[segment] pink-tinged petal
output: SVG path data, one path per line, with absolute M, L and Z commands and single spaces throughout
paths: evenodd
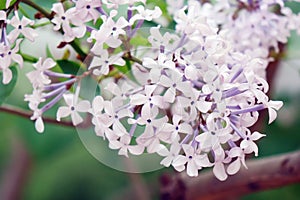
M 176 90 L 173 88 L 169 88 L 166 92 L 163 97 L 163 100 L 167 102 L 172 103 L 175 101 Z
M 122 155 L 128 157 L 128 151 L 127 147 L 123 147 L 119 150 L 118 155 Z
M 185 76 L 189 79 L 193 80 L 197 80 L 198 78 L 197 72 L 196 68 L 190 65 L 187 65 L 184 72 Z
M 145 88 L 145 94 L 148 96 L 150 96 L 154 91 L 157 87 L 156 85 L 146 85 Z
M 244 140 L 243 140 L 240 145 L 240 148 L 244 149 L 248 147 L 252 141 Z
M 163 97 L 161 96 L 155 95 L 157 96 L 152 96 L 151 99 L 151 103 L 159 107 L 160 108 L 164 108 L 164 104 Z
M 268 108 L 269 120 L 268 124 L 269 123 L 270 124 L 275 120 L 277 116 L 277 112 L 272 108 Z
M 193 147 L 187 144 L 183 144 L 182 147 L 186 156 L 188 157 L 189 156 L 193 156 L 194 155 L 194 151 Z
M 243 151 L 248 154 L 254 152 L 256 157 L 257 155 L 258 157 L 258 148 L 257 146 L 253 141 L 243 140 L 240 145 L 241 148 L 245 150 Z
M 193 93 L 191 84 L 188 82 L 180 82 L 179 84 L 178 82 L 176 88 L 182 92 L 187 96 L 191 96 L 192 94 Z
M 197 165 L 197 166 L 202 167 L 211 167 L 213 165 L 209 160 L 206 154 L 204 155 L 196 155 L 194 159 L 194 160 Z
M 11 31 L 7 37 L 10 43 L 12 43 L 16 40 L 20 33 L 20 31 L 16 29 L 15 29 Z
M 177 170 L 179 168 L 181 169 L 183 170 L 180 171 L 183 171 L 185 169 L 184 165 L 186 164 L 187 160 L 187 158 L 185 156 L 179 155 L 174 159 L 172 164 L 175 169 Z M 183 165 L 183 169 L 182 169 L 182 168 Z
M 140 94 L 136 94 L 132 96 L 130 96 L 130 103 L 133 105 L 141 105 L 146 103 L 148 99 L 147 98 L 145 95 Z
M 198 176 L 198 167 L 194 161 L 195 160 L 192 160 L 188 162 L 187 167 L 187 174 L 192 177 L 194 177 Z
M 85 35 L 86 31 L 86 26 L 79 26 L 81 27 L 76 27 L 72 28 L 73 35 L 78 38 L 81 38 Z
M 268 106 L 274 108 L 275 110 L 279 110 L 283 105 L 283 102 L 281 101 L 274 101 L 270 100 L 268 104 Z
M 228 156 L 232 158 L 237 157 L 239 157 L 243 155 L 244 154 L 241 148 L 237 147 L 232 148 L 229 152 L 228 155 Z
M 180 96 L 176 99 L 178 99 L 178 102 L 179 106 L 184 107 L 188 107 L 192 104 L 191 103 L 190 99 L 183 97 Z
M 56 63 L 53 59 L 49 58 L 45 59 L 45 61 L 43 63 L 43 67 L 42 67 L 44 70 L 53 68 L 56 64 Z
M 35 30 L 34 30 L 30 28 L 23 28 L 22 33 L 26 38 L 32 42 L 34 42 L 35 39 L 38 35 Z
M 60 119 L 68 116 L 71 114 L 71 111 L 69 107 L 63 106 L 64 107 L 60 107 L 57 112 L 57 116 L 56 117 L 57 121 L 60 121 Z
M 241 166 L 241 164 L 240 159 L 237 159 L 230 164 L 229 165 L 227 169 L 227 173 L 230 175 L 232 175 L 236 174 L 239 170 Z
M 215 165 L 213 169 L 213 172 L 216 177 L 217 178 L 221 181 L 223 181 L 227 179 L 228 175 L 226 173 L 223 163 L 219 162 L 217 163 L 215 163 Z
M 160 144 L 158 149 L 159 149 L 157 152 L 159 155 L 165 157 L 169 155 L 169 151 L 164 145 Z
M 124 134 L 125 133 L 127 134 L 125 134 L 120 138 L 120 142 L 122 142 L 124 144 L 129 144 L 131 141 L 131 137 L 127 132 L 125 128 Z
M 51 10 L 55 12 L 56 14 L 61 15 L 65 13 L 63 12 L 65 12 L 62 4 L 60 3 L 57 3 L 53 4 L 53 5 Z
M 118 117 L 120 118 L 129 117 L 133 117 L 134 116 L 132 112 L 131 111 L 127 109 L 124 109 L 118 112 Z
M 154 138 L 153 140 L 152 138 L 152 142 L 147 146 L 147 152 L 150 153 L 155 153 L 159 150 L 160 144 L 160 142 L 158 138 Z
M 163 128 L 165 124 L 168 120 L 168 117 L 166 116 L 163 117 L 158 119 L 153 120 L 152 124 L 154 124 L 152 125 L 158 128 Z
M 211 108 L 212 104 L 212 102 L 200 101 L 199 100 L 196 104 L 196 106 L 199 111 L 203 113 L 207 113 Z
M 156 68 L 158 65 L 156 61 L 155 61 L 151 58 L 146 57 L 146 58 L 143 59 L 143 66 L 147 67 L 148 68 Z
M 112 63 L 116 65 L 123 66 L 127 63 L 120 57 L 118 55 L 117 57 L 113 57 L 112 59 Z
M 74 95 L 72 94 L 64 94 L 63 96 L 65 101 L 68 106 L 73 106 L 74 105 L 73 101 L 74 99 Z
M 74 126 L 76 126 L 81 123 L 83 122 L 83 120 L 81 116 L 76 112 L 72 112 L 71 114 L 71 118 Z
M 127 133 L 127 132 L 123 125 L 118 121 L 116 121 L 113 125 L 113 130 L 116 135 L 121 137 L 122 136 L 126 135 Z
M 147 104 L 146 104 L 142 107 L 141 114 L 142 118 L 146 120 L 149 119 L 151 119 L 153 115 L 152 116 L 152 112 L 150 106 Z
M 164 158 L 160 163 L 160 164 L 166 166 L 164 167 L 169 167 L 171 164 L 173 160 L 173 157 L 167 156 L 169 157 Z
M 128 149 L 131 154 L 136 155 L 141 155 L 144 151 L 144 147 L 141 145 L 135 145 L 133 146 L 128 146 Z
M 173 84 L 172 80 L 166 76 L 164 75 L 160 77 L 160 79 L 159 84 L 165 87 L 171 87 Z
M 0 20 L 1 20 L 5 21 L 6 19 L 6 12 L 2 10 L 0 10 Z
M 13 76 L 12 72 L 9 68 L 5 68 L 4 70 L 3 68 L 3 81 L 2 79 L 3 84 L 8 84 L 11 80 Z
M 80 101 L 76 106 L 76 110 L 79 112 L 88 112 L 88 110 L 89 110 L 91 106 L 90 107 L 90 102 L 86 100 L 82 100 L 84 101 Z
M 267 135 L 263 134 L 262 134 L 256 131 L 254 132 L 253 132 L 251 136 L 249 138 L 253 141 L 259 140 L 261 138 Z
M 111 140 L 109 143 L 109 148 L 112 149 L 119 149 L 124 146 L 123 145 L 122 143 L 121 143 L 117 140 Z
M 105 88 L 106 90 L 117 96 L 119 96 L 123 93 L 122 92 L 117 84 L 116 84 L 112 82 L 112 83 L 107 84 L 107 86 Z
M 180 133 L 191 134 L 193 133 L 193 129 L 192 128 L 189 124 L 185 123 L 183 123 L 179 125 L 179 130 L 178 130 Z
M 34 25 L 34 21 L 33 21 L 29 19 L 24 16 L 23 16 L 21 21 L 21 25 L 24 27 L 28 25 Z
M 37 118 L 37 120 L 35 122 L 35 128 L 39 133 L 43 133 L 44 131 L 44 125 L 43 121 L 41 117 Z
M 176 114 L 174 115 L 173 116 L 172 120 L 174 125 L 177 126 L 182 118 L 182 116 Z
M 119 47 L 122 43 L 121 40 L 117 39 L 112 38 L 114 37 L 110 37 L 104 42 L 110 47 L 115 48 Z
M 180 152 L 181 148 L 181 145 L 178 143 L 173 143 L 170 148 L 170 152 L 176 155 Z
M 92 104 L 93 106 L 94 111 L 97 112 L 101 113 L 103 109 L 104 100 L 102 96 L 96 96 L 94 99 Z
M 23 66 L 23 59 L 21 55 L 17 54 L 13 54 L 12 57 L 13 60 L 17 63 L 18 63 L 18 64 L 20 67 L 21 69 Z

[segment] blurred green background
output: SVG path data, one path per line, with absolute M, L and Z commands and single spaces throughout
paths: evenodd
M 118 171 L 104 165 L 95 159 L 86 149 L 81 142 L 76 130 L 71 128 L 65 128 L 53 125 L 46 125 L 46 129 L 43 134 L 39 134 L 35 131 L 33 122 L 28 119 L 25 119 L 4 113 L 0 113 L 0 178 L 0 183 L 3 184 L 6 176 L 11 167 L 12 157 L 14 151 L 12 143 L 16 140 L 24 144 L 25 149 L 30 157 L 31 164 L 28 168 L 28 173 L 23 184 L 20 193 L 20 199 L 29 200 L 66 200 L 87 199 L 91 200 L 98 199 L 113 199 L 117 196 L 122 194 L 132 187 L 132 183 L 130 174 Z M 281 64 L 274 90 L 273 99 L 279 99 L 285 101 L 285 107 L 280 111 L 278 120 L 274 123 L 266 127 L 262 132 L 267 133 L 267 137 L 263 138 L 259 143 L 260 153 L 260 157 L 268 156 L 296 150 L 300 148 L 300 127 L 298 122 L 300 121 L 300 85 L 298 85 L 300 79 L 299 75 L 300 63 L 300 38 L 294 33 L 286 53 L 287 59 Z M 248 195 L 242 198 L 246 200 L 255 199 L 299 199 L 300 193 L 300 185 L 293 185 L 282 188 Z M 24 93 L 31 91 L 29 84 L 24 75 L 24 69 L 20 74 L 16 88 L 5 102 L 23 108 L 27 108 L 26 103 L 22 101 Z M 164 172 L 173 170 L 167 169 L 162 169 L 155 172 L 140 174 L 144 181 L 148 184 L 159 185 L 159 178 Z M 289 88 L 285 89 L 284 83 L 287 78 L 286 73 L 292 75 L 293 79 L 289 76 L 289 80 L 287 84 L 292 84 L 294 89 Z M 40 4 L 49 8 L 53 0 L 49 1 L 35 0 Z M 293 5 L 296 11 L 298 9 Z M 55 115 L 50 112 L 49 115 Z

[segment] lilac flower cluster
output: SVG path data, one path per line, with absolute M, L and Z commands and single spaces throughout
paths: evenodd
M 270 88 L 264 76 L 270 60 L 268 56 L 271 48 L 278 52 L 278 42 L 286 43 L 290 30 L 299 29 L 297 22 L 298 16 L 291 13 L 282 0 L 246 1 L 218 1 L 214 4 L 208 3 L 202 5 L 197 1 L 192 0 L 184 7 L 184 1 L 167 0 L 169 13 L 174 16 L 176 27 L 172 32 L 163 30 L 161 25 L 150 28 L 147 45 L 135 45 L 133 41 L 142 36 L 144 22 L 162 19 L 162 12 L 159 7 L 146 5 L 146 0 L 75 0 L 52 4 L 53 15 L 49 19 L 52 23 L 53 30 L 63 32 L 63 42 L 70 44 L 76 39 L 88 45 L 90 55 L 82 65 L 85 70 L 82 74 L 67 74 L 53 70 L 57 64 L 52 58 L 39 58 L 32 71 L 26 74 L 33 87 L 33 94 L 26 94 L 25 99 L 33 112 L 32 119 L 38 132 L 44 132 L 43 114 L 64 98 L 66 105 L 59 107 L 56 114 L 57 121 L 70 116 L 74 126 L 80 125 L 84 120 L 82 114 L 91 115 L 96 135 L 105 138 L 108 142 L 109 148 L 117 150 L 119 154 L 124 156 L 156 153 L 162 157 L 161 164 L 167 167 L 172 166 L 178 171 L 186 171 L 189 176 L 197 176 L 201 168 L 212 167 L 216 177 L 224 181 L 228 176 L 237 173 L 242 164 L 246 167 L 245 158 L 247 154 L 259 155 L 256 141 L 266 135 L 255 131 L 250 131 L 250 127 L 257 122 L 261 110 L 268 109 L 270 123 L 276 119 L 278 110 L 283 106 L 282 101 L 272 101 L 266 94 Z M 12 76 L 9 67 L 13 61 L 22 66 L 24 60 L 18 53 L 21 40 L 19 34 L 31 41 L 38 36 L 31 27 L 34 22 L 25 17 L 19 18 L 17 9 L 10 21 L 6 11 L 0 11 L 1 38 L 0 43 L 0 68 L 4 75 L 3 83 L 9 83 Z M 92 101 L 81 99 L 81 82 L 89 76 L 101 83 L 106 82 L 106 86 L 102 88 L 101 95 L 94 97 Z M 7 35 L 7 25 L 15 28 Z M 119 68 L 128 68 L 125 72 Z M 123 15 L 124 6 L 127 12 Z

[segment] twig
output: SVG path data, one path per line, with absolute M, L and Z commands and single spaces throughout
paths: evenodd
M 125 53 L 122 57 L 123 59 L 135 62 L 141 65 L 142 65 L 143 62 L 139 59 L 131 55 L 130 52 Z
M 153 198 L 160 189 L 161 193 L 161 199 L 166 200 L 201 200 L 220 200 L 233 199 L 250 193 L 272 189 L 285 186 L 296 183 L 300 183 L 300 150 L 297 151 L 259 159 L 255 159 L 247 161 L 248 170 L 243 168 L 235 175 L 231 176 L 224 182 L 219 181 L 213 174 L 211 170 L 202 173 L 196 178 L 189 177 L 183 173 L 181 174 L 176 173 L 168 174 L 167 181 L 166 185 L 163 179 L 163 188 L 159 188 L 158 184 L 148 183 L 149 192 Z M 136 196 L 134 188 L 131 187 L 122 193 L 115 195 L 113 199 L 132 199 Z M 169 182 L 173 180 L 173 184 Z M 172 185 L 175 187 L 168 187 Z
M 50 20 L 54 17 L 51 15 L 52 14 L 48 12 L 41 7 L 37 4 L 29 0 L 21 0 L 21 3 L 22 1 L 25 5 L 26 4 L 31 7 L 35 9 L 41 13 L 47 18 Z
M 133 171 L 137 171 L 136 168 L 132 162 L 133 161 L 129 158 L 124 158 L 124 163 L 129 173 L 127 173 L 131 181 L 132 186 L 135 192 L 135 198 L 133 199 L 146 200 L 150 200 L 150 193 L 146 184 L 142 176 L 138 173 L 133 173 Z
M 212 172 L 213 171 L 206 172 L 196 178 L 191 178 L 184 175 L 182 178 L 187 188 L 187 199 L 198 200 L 219 200 L 230 199 L 251 193 L 280 187 L 300 182 L 300 150 L 295 152 L 259 159 L 255 159 L 247 162 L 248 170 L 243 169 L 237 174 L 228 178 L 225 183 L 216 179 Z
M 15 138 L 13 138 L 12 149 L 11 161 L 9 165 L 7 167 L 4 173 L 4 176 L 1 183 L 0 192 L 1 199 L 10 200 L 12 200 L 21 199 L 21 195 L 22 191 L 24 188 L 24 184 L 26 181 L 26 177 L 28 174 L 31 168 L 31 159 L 29 154 L 27 150 L 22 141 L 19 140 Z
M 1 106 L 0 107 L 0 112 L 3 112 L 19 116 L 27 119 L 31 117 L 32 116 L 32 112 L 24 110 L 8 105 L 3 105 Z M 59 122 L 52 118 L 47 117 L 43 117 L 43 121 L 46 123 L 59 125 L 67 127 L 74 127 L 74 126 L 71 121 L 63 121 Z M 77 126 L 79 128 L 86 128 L 90 127 L 90 115 L 88 115 L 83 123 Z

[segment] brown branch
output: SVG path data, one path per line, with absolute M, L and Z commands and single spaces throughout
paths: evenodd
M 134 173 L 134 171 L 138 171 L 130 158 L 124 158 L 124 162 L 126 169 L 130 172 L 128 173 L 127 173 L 131 181 L 132 187 L 134 191 L 135 197 L 134 199 L 145 200 L 150 200 L 150 193 L 146 184 L 142 176 L 138 173 Z M 124 199 L 123 197 L 122 199 Z
M 24 188 L 24 184 L 26 183 L 26 179 L 29 172 L 31 168 L 31 159 L 28 151 L 22 141 L 18 140 L 20 139 L 12 138 L 14 139 L 12 145 L 12 152 L 10 164 L 7 167 L 4 172 L 2 182 L 1 180 L 0 193 L 1 199 L 10 200 L 22 199 L 21 198 L 22 191 Z
M 211 171 L 199 175 L 199 177 L 195 178 L 188 177 L 184 175 L 182 179 L 187 189 L 187 199 L 196 200 L 209 200 L 230 199 L 251 193 L 281 187 L 300 182 L 300 150 L 295 152 L 264 158 L 251 160 L 247 162 L 248 169 L 242 169 L 235 175 L 229 177 L 224 183 L 216 179 Z
M 32 115 L 32 112 L 24 110 L 8 105 L 3 105 L 1 106 L 0 107 L 0 112 L 4 112 L 7 113 L 29 119 Z M 71 121 L 61 121 L 59 122 L 55 120 L 57 119 L 47 117 L 43 117 L 43 121 L 46 123 L 59 125 L 67 127 L 74 127 L 74 126 Z M 89 115 L 88 115 L 85 120 L 85 121 L 76 127 L 81 128 L 89 128 L 91 124 L 90 125 L 90 120 L 91 116 Z
M 22 3 L 26 4 L 31 7 L 35 9 L 41 13 L 47 18 L 50 20 L 54 17 L 51 15 L 52 14 L 48 12 L 37 4 L 29 0 L 20 0 L 20 2 L 24 2 Z

